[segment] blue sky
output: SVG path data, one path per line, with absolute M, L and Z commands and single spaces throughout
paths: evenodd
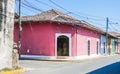
M 109 17 L 110 22 L 109 23 L 109 31 L 115 31 L 120 32 L 119 27 L 120 29 L 120 14 L 119 16 L 120 12 L 120 0 L 50 0 L 52 1 L 48 0 L 22 0 L 22 14 L 23 16 L 30 15 L 34 15 L 50 9 L 56 9 L 67 14 L 68 13 L 72 16 L 77 18 L 81 20 L 84 20 L 94 25 L 103 29 L 105 29 L 106 25 L 106 17 Z M 15 11 L 18 12 L 18 0 L 16 0 L 16 6 Z M 62 7 L 62 8 L 59 7 L 52 3 L 53 2 Z M 34 7 L 34 8 L 31 8 L 26 6 L 25 4 L 26 4 L 30 6 Z M 118 23 L 119 24 L 114 24 L 114 23 Z M 34 9 L 35 8 L 38 8 L 36 9 L 38 10 Z M 73 12 L 71 13 L 68 12 Z

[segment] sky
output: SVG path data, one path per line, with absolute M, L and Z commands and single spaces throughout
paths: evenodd
M 106 28 L 106 19 L 108 16 L 109 20 L 109 32 L 114 31 L 119 32 L 120 34 L 120 14 L 119 16 L 120 12 L 120 0 L 22 0 L 22 6 L 21 4 L 22 9 L 21 12 L 22 16 L 29 16 L 37 14 L 42 12 L 45 11 L 52 9 L 56 9 L 64 13 L 76 18 L 80 20 L 84 20 L 92 24 L 105 30 Z M 16 3 L 15 10 L 18 14 L 19 10 L 18 12 L 18 0 L 16 0 L 15 5 Z

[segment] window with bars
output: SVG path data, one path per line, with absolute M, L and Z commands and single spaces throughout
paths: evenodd
M 97 40 L 96 45 L 96 53 L 98 54 L 99 42 Z
M 88 56 L 90 56 L 90 40 L 88 40 Z

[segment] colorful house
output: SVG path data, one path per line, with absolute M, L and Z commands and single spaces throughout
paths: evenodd
M 23 57 L 27 57 L 27 56 L 43 58 L 49 59 L 66 58 L 77 58 L 89 56 L 95 56 L 99 54 L 100 54 L 100 42 L 101 34 L 105 34 L 106 33 L 102 30 L 84 21 L 81 21 L 74 18 L 70 16 L 56 10 L 52 9 L 33 16 L 23 16 L 21 20 L 22 20 L 22 24 L 21 41 L 21 47 L 19 51 L 21 56 Z M 17 44 L 18 40 L 18 24 L 17 19 L 15 24 L 14 31 L 14 40 Z
M 111 37 L 109 37 L 109 42 L 110 48 L 109 46 L 110 50 L 109 48 L 110 52 L 108 53 L 112 54 L 119 53 L 120 47 L 120 42 L 119 41 L 120 37 L 119 39 L 120 35 L 120 34 L 116 32 L 110 32 L 109 35 L 110 33 Z
M 116 43 L 117 47 L 116 50 L 116 54 L 120 54 L 120 38 L 118 38 L 116 42 L 118 43 Z
M 117 38 L 114 33 L 115 32 L 111 32 L 108 34 L 107 45 L 107 50 L 106 47 L 106 35 L 104 34 L 105 35 L 101 35 L 101 55 L 105 55 L 107 52 L 108 55 L 115 54 L 118 46 L 117 47 L 118 41 L 117 43 Z

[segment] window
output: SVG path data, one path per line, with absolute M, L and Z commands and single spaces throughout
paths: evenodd
M 88 40 L 88 56 L 90 56 L 90 40 Z
M 98 49 L 99 45 L 97 44 L 99 44 L 97 40 L 96 45 L 96 52 L 98 55 Z
M 103 52 L 105 55 L 105 41 L 104 44 L 104 48 Z

